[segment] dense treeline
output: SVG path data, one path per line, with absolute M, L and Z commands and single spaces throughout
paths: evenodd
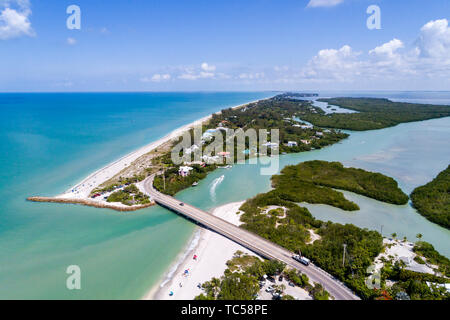
M 419 213 L 429 220 L 442 226 L 450 230 L 450 164 L 446 170 L 442 171 L 433 181 L 423 186 L 417 188 L 412 192 L 411 197 L 412 203 Z
M 204 292 L 195 298 L 197 300 L 254 300 L 257 296 L 260 289 L 258 281 L 262 279 L 263 275 L 272 276 L 279 274 L 285 269 L 285 265 L 277 260 L 266 260 L 262 261 L 258 258 L 251 256 L 239 254 L 231 260 L 227 262 L 228 267 L 225 271 L 223 276 L 219 278 L 213 278 L 202 285 Z
M 344 225 L 328 222 L 322 225 L 318 232 L 321 237 L 320 241 L 316 241 L 311 245 L 303 247 L 303 254 L 315 261 L 318 266 L 329 272 L 338 278 L 355 291 L 362 298 L 367 299 L 375 297 L 376 293 L 365 285 L 366 270 L 372 263 L 375 258 L 381 251 L 383 247 L 382 242 L 382 237 L 378 232 L 360 228 L 350 224 Z M 346 246 L 346 258 L 343 265 L 343 261 L 344 243 Z
M 245 213 L 240 217 L 243 223 L 242 227 L 284 247 L 292 251 L 297 251 L 305 243 L 309 240 L 310 235 L 307 227 L 320 227 L 321 223 L 315 220 L 306 208 L 302 208 L 291 202 L 281 199 L 277 193 L 270 192 L 265 194 L 261 194 L 245 202 L 240 209 Z M 261 209 L 267 206 L 281 206 L 287 208 L 285 218 L 269 214 L 261 214 Z
M 382 249 L 382 238 L 379 233 L 359 228 L 353 225 L 345 225 L 329 222 L 325 223 L 314 218 L 308 210 L 281 198 L 279 193 L 271 191 L 265 194 L 261 194 L 249 200 L 241 206 L 240 210 L 244 212 L 241 217 L 242 227 L 286 248 L 294 252 L 300 251 L 306 256 L 311 259 L 323 269 L 333 274 L 364 298 L 374 297 L 378 294 L 365 286 L 365 271 Z M 287 208 L 285 217 L 275 216 L 264 212 L 269 205 Z M 322 238 L 311 244 L 307 244 L 310 239 L 309 229 L 316 230 Z M 347 260 L 342 266 L 343 244 L 347 244 Z
M 290 201 L 298 203 L 305 202 L 313 204 L 325 204 L 339 208 L 343 210 L 350 211 L 360 210 L 359 206 L 355 203 L 346 199 L 342 192 L 337 191 L 327 187 L 318 186 L 312 183 L 294 179 L 285 179 L 286 184 L 280 182 L 280 187 L 273 191 L 272 192 L 281 198 Z
M 367 269 L 383 249 L 383 238 L 378 232 L 360 228 L 351 224 L 344 225 L 330 222 L 325 222 L 315 219 L 308 210 L 286 199 L 280 190 L 290 185 L 277 184 L 274 190 L 264 194 L 260 194 L 244 203 L 240 209 L 243 213 L 241 217 L 242 227 L 257 234 L 294 252 L 300 252 L 316 264 L 342 281 L 364 299 L 392 298 L 403 299 L 397 293 L 406 292 L 409 297 L 415 299 L 443 299 L 449 296 L 439 287 L 435 286 L 430 289 L 425 282 L 442 283 L 447 282 L 444 278 L 426 274 L 420 274 L 407 270 L 402 266 L 393 266 L 386 262 L 382 273 L 383 279 L 389 279 L 398 283 L 387 291 L 369 289 L 366 284 Z M 440 273 L 450 276 L 450 261 L 435 250 L 432 245 L 425 242 L 418 242 L 414 248 L 414 252 L 423 257 L 430 263 L 438 265 Z M 310 234 L 312 230 L 321 237 L 312 244 Z M 292 275 L 291 280 L 300 285 L 303 281 L 301 277 Z M 346 248 L 345 260 L 343 260 L 344 250 L 344 244 Z
M 107 202 L 119 202 L 128 206 L 140 204 L 146 204 L 150 203 L 149 197 L 141 192 L 139 190 L 133 183 L 122 190 L 117 191 L 113 193 L 107 198 Z
M 401 123 L 425 120 L 450 116 L 450 110 L 449 106 L 443 106 L 424 104 L 417 104 L 394 102 L 387 99 L 365 98 L 334 98 L 330 99 L 319 99 L 319 101 L 326 102 L 330 104 L 357 111 L 356 113 L 339 113 L 325 114 L 324 112 L 314 113 L 307 113 L 301 118 L 318 126 L 332 128 L 354 130 L 358 131 L 378 129 L 394 126 Z
M 292 166 L 287 166 L 281 171 L 281 175 L 272 176 L 272 182 L 273 186 L 287 194 L 291 194 L 293 199 L 291 201 L 299 202 L 298 199 L 303 197 L 305 193 L 311 192 L 314 193 L 306 197 L 314 200 L 316 191 L 318 196 L 322 190 L 326 190 L 325 194 L 333 195 L 333 199 L 345 200 L 342 194 L 329 188 L 335 188 L 350 191 L 359 194 L 381 201 L 394 204 L 406 204 L 408 201 L 408 196 L 402 192 L 395 180 L 382 174 L 370 172 L 361 169 L 353 168 L 345 168 L 340 162 L 312 161 L 308 161 Z M 335 197 L 331 191 L 341 194 L 343 199 Z M 311 203 L 318 203 L 331 204 L 326 202 L 313 202 L 306 200 Z M 316 186 L 322 186 L 328 188 L 321 188 Z M 338 205 L 330 204 L 338 207 L 342 207 Z
M 308 151 L 321 148 L 338 142 L 348 137 L 348 134 L 333 130 L 323 130 L 317 127 L 300 128 L 301 123 L 295 120 L 295 116 L 311 109 L 310 103 L 306 101 L 284 99 L 280 95 L 276 97 L 250 104 L 243 108 L 237 109 L 223 109 L 221 113 L 213 114 L 212 119 L 202 128 L 203 132 L 209 129 L 214 129 L 222 136 L 223 144 L 223 150 L 231 152 L 230 159 L 236 162 L 238 158 L 246 158 L 261 156 L 261 144 L 271 140 L 271 136 L 267 136 L 267 141 L 258 140 L 256 148 L 251 147 L 247 138 L 244 146 L 239 146 L 236 137 L 230 137 L 232 130 L 240 129 L 244 130 L 253 129 L 258 133 L 260 129 L 265 129 L 270 133 L 271 129 L 279 129 L 279 143 L 276 148 L 279 153 L 295 153 Z M 170 151 L 153 160 L 153 165 L 162 165 L 168 168 L 165 175 L 165 189 L 162 177 L 156 176 L 154 185 L 159 191 L 172 195 L 190 186 L 196 182 L 206 177 L 207 173 L 215 169 L 215 165 L 208 164 L 205 168 L 195 166 L 193 172 L 187 177 L 178 177 L 178 166 L 171 161 Z M 347 201 L 336 191 L 334 203 L 346 203 L 341 205 L 349 210 L 355 210 L 355 205 Z M 203 143 L 196 152 L 204 151 L 214 140 Z M 227 150 L 227 139 L 234 139 L 234 150 Z M 186 156 L 184 161 L 188 163 L 194 160 L 194 151 Z M 333 191 L 317 190 L 317 194 L 321 193 L 325 194 Z M 295 141 L 297 145 L 287 146 L 288 141 Z M 194 131 L 190 130 L 191 141 L 194 141 Z M 272 151 L 269 146 L 266 154 L 271 155 Z M 174 144 L 181 142 L 181 137 Z M 224 130 L 216 130 L 218 127 Z M 222 164 L 217 161 L 217 165 Z
M 314 300 L 328 300 L 330 297 L 329 293 L 319 284 L 310 284 L 307 276 L 294 269 L 286 268 L 285 264 L 276 260 L 261 260 L 256 257 L 248 255 L 238 251 L 232 259 L 227 262 L 228 268 L 224 271 L 224 275 L 219 278 L 213 278 L 202 285 L 204 292 L 195 298 L 197 300 L 253 300 L 258 297 L 258 293 L 261 289 L 258 281 L 265 281 L 265 276 L 274 278 L 278 275 L 283 275 L 292 282 L 294 286 L 300 287 L 306 290 Z M 280 294 L 282 300 L 293 300 L 294 297 L 284 294 L 284 285 L 279 285 L 273 284 L 272 286 L 276 293 Z
M 318 149 L 338 142 L 348 137 L 348 134 L 337 131 L 324 132 L 319 127 L 312 127 L 307 129 L 299 127 L 299 122 L 294 118 L 306 112 L 311 112 L 312 108 L 309 101 L 295 100 L 286 99 L 281 95 L 270 99 L 264 100 L 251 104 L 244 108 L 240 109 L 224 109 L 218 114 L 214 114 L 206 129 L 212 129 L 217 127 L 223 125 L 230 129 L 256 129 L 254 130 L 264 129 L 268 130 L 275 129 L 279 129 L 279 139 L 280 141 L 279 152 L 293 153 L 307 151 L 313 149 Z M 298 142 L 298 146 L 291 147 L 285 146 L 290 141 Z M 299 142 L 306 139 L 311 142 L 307 144 Z M 318 131 L 322 132 L 322 136 L 318 137 L 315 135 Z
M 216 169 L 216 165 L 211 165 L 204 167 L 199 166 L 201 165 L 192 165 L 193 170 L 189 175 L 185 177 L 181 177 L 178 173 L 178 167 L 173 167 L 168 169 L 164 171 L 165 181 L 162 175 L 158 175 L 155 177 L 153 185 L 159 191 L 172 196 L 178 192 L 191 186 L 195 182 L 197 182 L 205 178 L 209 172 Z

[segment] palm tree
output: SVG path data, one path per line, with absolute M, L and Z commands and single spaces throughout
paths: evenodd
M 416 236 L 417 239 L 419 240 L 424 236 L 420 233 L 418 233 Z
M 220 290 L 221 280 L 215 277 L 213 277 L 210 282 L 211 287 L 215 298 L 216 297 L 218 296 Z
M 392 233 L 391 236 L 392 238 L 396 239 L 397 235 L 396 233 Z

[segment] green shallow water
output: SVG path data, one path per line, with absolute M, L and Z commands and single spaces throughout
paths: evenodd
M 224 108 L 270 96 L 267 92 L 243 93 L 137 93 L 0 94 L 0 232 L 0 299 L 139 299 L 159 279 L 191 237 L 194 226 L 182 218 L 157 207 L 126 214 L 82 206 L 25 202 L 25 198 L 31 195 L 54 195 L 64 191 L 95 170 L 185 124 Z M 66 290 L 66 267 L 77 264 L 81 269 L 81 290 Z

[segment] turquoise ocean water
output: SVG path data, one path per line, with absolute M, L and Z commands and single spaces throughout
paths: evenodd
M 125 214 L 107 210 L 72 205 L 29 203 L 24 200 L 28 195 L 53 195 L 63 191 L 97 169 L 125 154 L 163 136 L 178 127 L 227 106 L 231 106 L 272 95 L 267 93 L 140 93 L 112 94 L 0 94 L 0 193 L 2 200 L 0 207 L 0 298 L 78 299 L 139 298 L 164 275 L 170 265 L 191 237 L 195 228 L 193 224 L 162 208 L 156 207 Z M 393 128 L 364 132 L 352 132 L 350 138 L 331 147 L 307 153 L 280 156 L 280 169 L 286 165 L 314 159 L 341 161 L 345 164 L 385 173 L 397 179 L 402 189 L 409 194 L 415 187 L 430 180 L 450 163 L 450 118 L 398 125 Z M 356 213 L 346 213 L 327 206 L 308 206 L 312 213 L 320 219 L 354 223 L 362 227 L 378 230 L 382 227 L 385 235 L 395 232 L 412 240 L 419 232 L 441 252 L 450 257 L 450 232 L 424 219 L 410 206 L 389 206 L 370 199 L 347 193 L 362 209 Z M 260 176 L 260 165 L 235 165 L 232 169 L 213 172 L 196 187 L 181 192 L 177 197 L 206 210 L 230 202 L 243 200 L 270 189 L 270 176 Z M 369 96 L 386 97 L 402 101 L 450 104 L 450 92 L 322 92 L 322 96 Z M 80 265 L 82 272 L 82 290 L 68 291 L 65 285 L 67 275 L 65 271 L 68 265 Z
M 135 93 L 0 94 L 0 236 L 0 298 L 41 298 L 45 299 L 100 298 L 140 298 L 153 283 L 158 280 L 190 237 L 194 228 L 189 222 L 158 207 L 129 214 L 80 206 L 31 203 L 25 201 L 26 197 L 32 195 L 53 195 L 63 192 L 93 171 L 126 154 L 165 135 L 176 128 L 221 109 L 273 95 L 266 92 L 253 93 Z M 66 290 L 66 268 L 70 265 L 80 265 L 82 273 L 82 290 Z

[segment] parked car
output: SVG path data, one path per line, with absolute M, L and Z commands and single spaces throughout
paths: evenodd
M 278 281 L 281 281 L 279 282 L 283 281 L 283 277 L 281 274 L 278 279 Z
M 268 286 L 265 291 L 269 293 L 270 293 L 274 291 L 274 288 L 272 286 Z
M 280 293 L 276 292 L 275 291 L 272 295 L 273 300 L 279 300 L 283 297 L 282 296 Z

